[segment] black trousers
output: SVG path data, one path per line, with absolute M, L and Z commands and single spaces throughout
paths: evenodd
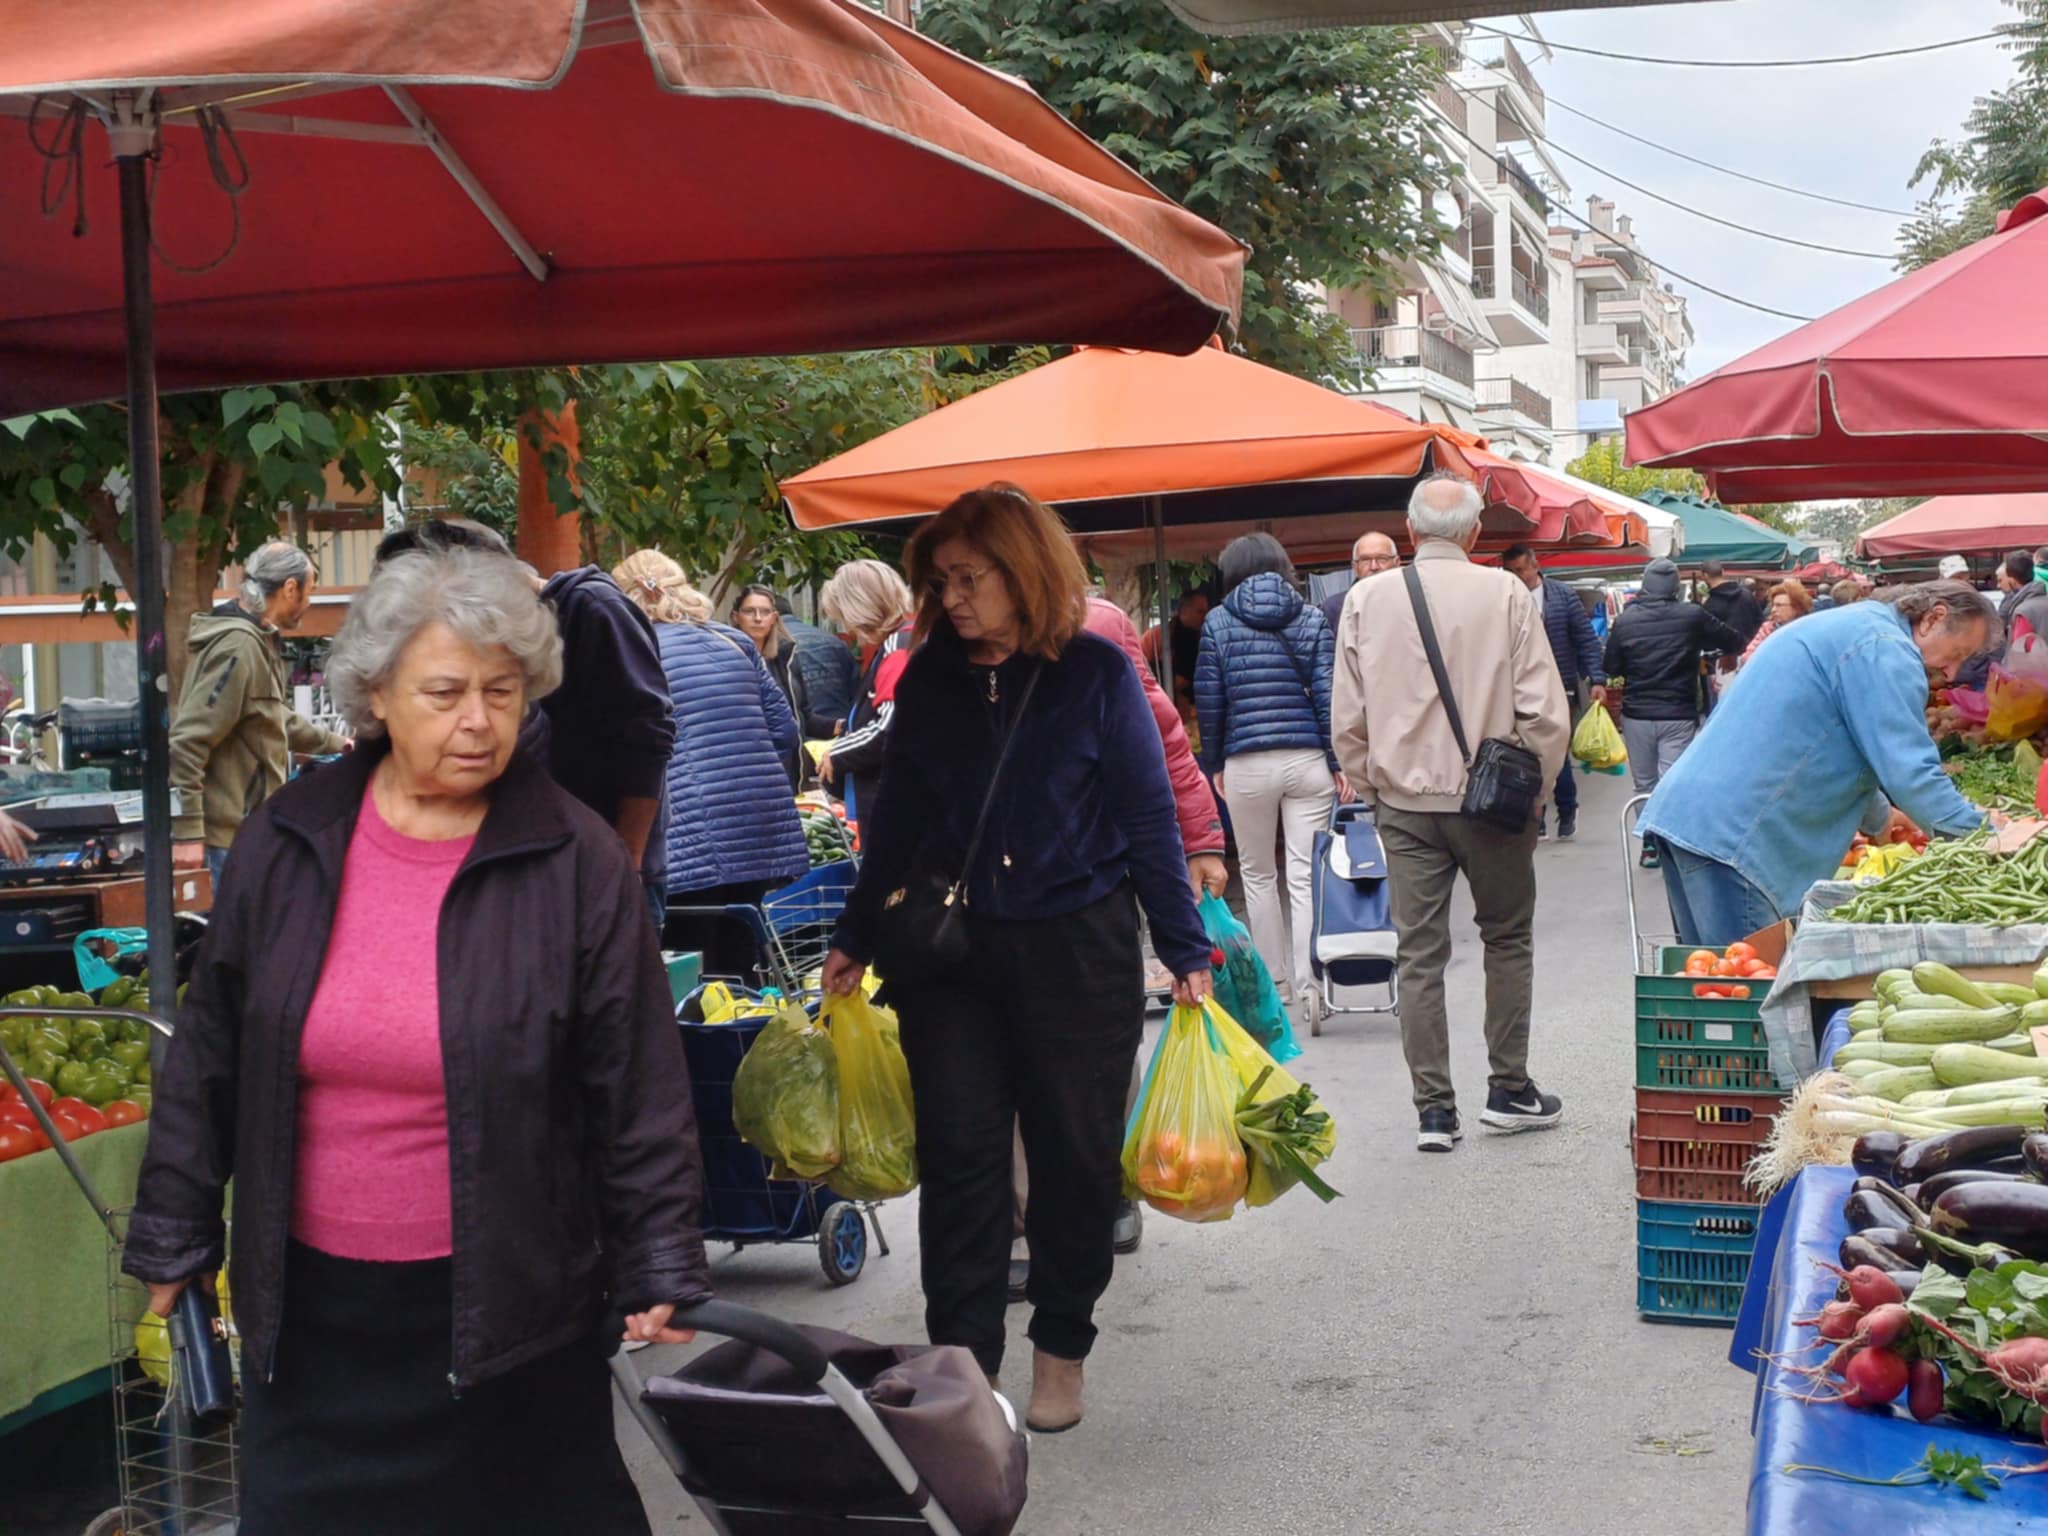
M 669 911 L 663 926 L 663 947 L 669 950 L 695 950 L 701 953 L 705 978 L 738 977 L 749 986 L 759 985 L 761 954 L 757 938 L 740 922 L 720 916 Z M 736 904 L 754 906 L 782 881 L 753 880 L 669 893 L 668 907 L 711 908 Z
M 1055 918 L 1019 922 L 968 917 L 971 963 L 961 978 L 892 991 L 916 1103 L 920 1173 L 920 1238 L 928 1336 L 933 1343 L 966 1345 L 990 1374 L 999 1370 L 1004 1351 L 1007 1274 L 1013 1225 L 1012 1122 L 1021 1130 L 1031 1189 L 1024 1222 L 1031 1255 L 1029 1335 L 1039 1348 L 1064 1359 L 1085 1359 L 1096 1337 L 1092 1313 L 1113 1272 L 1112 1229 L 1120 1193 L 1119 1162 L 1127 1087 L 1144 1020 L 1142 957 L 1134 898 L 1126 886 L 1086 908 Z
M 490 1536 L 513 1531 L 572 1531 L 578 1536 L 647 1536 L 648 1521 L 614 1438 L 610 1374 L 595 1340 L 555 1351 L 454 1396 L 450 1390 L 452 1300 L 449 1260 L 377 1264 L 338 1258 L 293 1242 L 288 1251 L 282 1323 L 273 1380 L 247 1371 L 239 1439 L 241 1536 Z

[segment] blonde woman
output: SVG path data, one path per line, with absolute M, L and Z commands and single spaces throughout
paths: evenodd
M 877 794 L 887 735 L 895 711 L 895 689 L 915 645 L 911 625 L 915 606 L 908 585 L 894 568 L 879 560 L 863 559 L 843 565 L 823 587 L 818 600 L 824 617 L 848 636 L 863 666 L 845 733 L 834 741 L 830 754 L 820 762 L 820 777 L 847 801 L 850 816 L 858 820 L 863 804 L 872 805 Z
M 808 855 L 783 762 L 798 745 L 798 726 L 786 699 L 751 640 L 735 629 L 710 621 L 711 604 L 668 556 L 642 550 L 615 567 L 612 577 L 652 622 L 673 708 L 676 736 L 666 778 L 665 825 L 668 894 L 671 906 L 702 907 L 757 903 L 765 893 L 807 871 Z M 701 949 L 707 974 L 730 976 L 747 972 L 754 957 L 744 935 L 730 925 L 672 917 L 664 927 L 668 946 Z

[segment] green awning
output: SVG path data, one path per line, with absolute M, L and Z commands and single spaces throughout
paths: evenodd
M 1686 536 L 1680 564 L 1689 569 L 1714 559 L 1729 567 L 1787 570 L 1807 564 L 1818 557 L 1818 549 L 1793 535 L 1786 535 L 1692 494 L 1682 495 L 1655 489 L 1644 492 L 1638 499 L 1681 518 Z

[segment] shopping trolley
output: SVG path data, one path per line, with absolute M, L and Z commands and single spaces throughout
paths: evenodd
M 957 1347 L 883 1347 L 826 1330 L 796 1326 L 729 1303 L 713 1301 L 677 1311 L 671 1324 L 728 1339 L 675 1374 L 643 1382 L 625 1350 L 612 1357 L 613 1376 L 628 1407 L 719 1536 L 812 1536 L 921 1527 L 949 1536 L 1006 1536 L 1023 1507 L 1029 1454 L 1013 1408 L 988 1385 L 969 1352 Z
M 120 1503 L 91 1522 L 86 1536 L 212 1536 L 233 1531 L 236 1508 L 236 1443 L 234 1414 L 196 1416 L 168 1370 L 170 1349 L 146 1361 L 139 1354 L 137 1324 L 147 1309 L 146 1287 L 121 1272 L 127 1213 L 110 1207 L 30 1087 L 23 1071 L 0 1044 L 0 1073 L 19 1095 L 107 1232 L 111 1379 Z M 19 1017 L 138 1022 L 168 1038 L 172 1027 L 155 1016 L 118 1008 L 0 1007 L 0 1019 Z M 162 1332 L 167 1346 L 184 1320 L 175 1316 Z M 226 1323 L 220 1324 L 232 1347 L 237 1345 Z
M 744 939 L 751 958 L 746 965 L 707 976 L 766 1004 L 761 1013 L 708 1024 L 694 1007 L 702 988 L 677 1007 L 690 1079 L 706 1187 L 705 1239 L 732 1243 L 736 1251 L 752 1244 L 815 1243 L 823 1275 L 835 1286 L 853 1283 L 865 1268 L 870 1227 L 880 1255 L 890 1252 L 874 1203 L 841 1200 L 813 1181 L 772 1179 L 768 1160 L 738 1135 L 732 1116 L 732 1085 L 737 1069 L 780 1001 L 796 1001 L 814 1014 L 822 1000 L 822 976 L 832 932 L 857 878 L 854 863 L 843 860 L 818 865 L 791 884 L 768 894 L 759 905 L 735 904 L 722 907 L 671 905 L 670 915 L 724 925 L 726 937 Z
M 1333 805 L 1326 829 L 1315 834 L 1312 846 L 1312 927 L 1309 964 L 1316 984 L 1307 1001 L 1311 1034 L 1320 1036 L 1324 1019 L 1336 1015 L 1394 1014 L 1399 1012 L 1397 937 L 1393 927 L 1385 856 L 1369 808 L 1357 804 Z M 1385 987 L 1385 1001 L 1371 1003 L 1339 1002 L 1338 988 Z
M 1665 947 L 1677 945 L 1679 941 L 1675 928 L 1669 933 L 1644 934 L 1638 906 L 1636 883 L 1640 868 L 1639 851 L 1631 846 L 1641 841 L 1637 826 L 1643 808 L 1651 797 L 1647 794 L 1637 794 L 1625 802 L 1620 812 L 1621 844 L 1625 894 L 1629 916 L 1632 963 L 1637 974 L 1656 974 L 1659 969 L 1659 951 Z

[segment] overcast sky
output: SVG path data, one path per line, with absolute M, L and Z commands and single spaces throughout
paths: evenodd
M 1532 67 L 1553 98 L 1689 154 L 1794 186 L 1891 209 L 1909 210 L 1916 199 L 1907 182 L 1920 155 L 1935 137 L 1956 135 L 1974 97 L 2011 80 L 2011 55 L 1991 41 L 1916 57 L 1798 70 L 1681 69 L 1558 53 Z M 1545 13 L 1534 18 L 1543 35 L 1556 42 L 1637 54 L 1702 58 L 1793 58 L 1868 52 L 1985 33 L 2018 14 L 1998 0 L 1712 0 L 1696 3 Z M 1651 259 L 1742 298 L 1810 316 L 1822 313 L 1890 280 L 1889 262 L 1811 252 L 1739 234 L 1643 196 L 1559 155 L 1580 216 L 1588 194 L 1607 195 L 1634 218 L 1637 237 Z M 1553 142 L 1670 199 L 1772 232 L 1859 250 L 1891 253 L 1900 219 L 1771 191 L 1680 161 L 1553 108 L 1547 123 Z M 1797 325 L 1724 302 L 1670 275 L 1688 296 L 1697 337 L 1687 372 L 1693 379 Z M 1472 56 L 1486 58 L 1491 38 L 1476 34 L 1468 41 Z

